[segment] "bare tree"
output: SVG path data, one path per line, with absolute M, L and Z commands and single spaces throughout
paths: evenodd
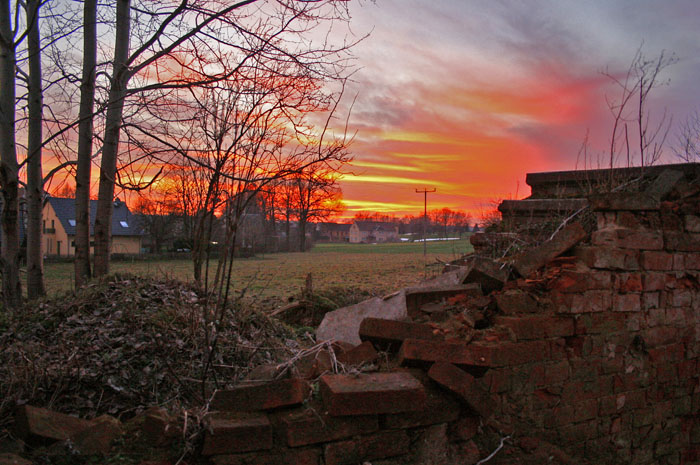
M 306 230 L 309 222 L 323 220 L 342 212 L 344 207 L 341 201 L 342 194 L 337 182 L 339 170 L 337 166 L 329 167 L 325 165 L 314 165 L 293 176 L 290 180 L 294 188 L 294 195 L 292 199 L 298 223 L 299 251 L 306 252 Z
M 676 145 L 674 151 L 677 157 L 686 162 L 697 162 L 700 158 L 700 113 L 696 111 L 689 115 L 680 127 Z
M 613 118 L 613 123 L 608 152 L 611 174 L 621 156 L 625 158 L 628 167 L 638 162 L 641 167 L 653 164 L 662 156 L 664 144 L 672 121 L 665 111 L 659 118 L 654 119 L 648 107 L 652 89 L 669 83 L 662 79 L 662 73 L 665 68 L 677 62 L 675 55 L 669 55 L 662 51 L 657 57 L 651 59 L 645 56 L 640 45 L 625 75 L 619 76 L 607 70 L 603 73 L 615 83 L 619 92 L 617 98 L 606 97 L 607 104 Z M 611 188 L 614 180 L 610 178 Z
M 93 119 L 97 63 L 97 0 L 84 0 L 83 9 L 83 53 L 82 74 L 80 84 L 80 94 L 77 160 L 77 169 L 75 175 L 75 200 L 76 222 L 74 273 L 76 286 L 84 285 L 91 276 L 90 253 L 90 184 L 93 147 L 94 117 Z
M 14 21 L 9 2 L 2 1 L 0 5 L 0 182 L 2 197 L 2 214 L 0 218 L 2 236 L 0 259 L 2 263 L 3 301 L 5 308 L 18 308 L 22 301 L 22 291 L 19 273 L 20 258 L 19 207 L 19 167 L 17 157 L 15 134 L 15 83 L 16 53 L 19 43 L 26 37 L 13 27 Z

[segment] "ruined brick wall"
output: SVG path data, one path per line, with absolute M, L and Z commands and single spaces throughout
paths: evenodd
M 489 464 L 556 463 L 700 464 L 700 454 L 700 195 L 686 184 L 686 192 L 675 191 L 668 202 L 646 194 L 615 194 L 590 199 L 598 221 L 597 230 L 588 236 L 582 228 L 566 228 L 553 240 L 506 263 L 477 259 L 466 260 L 454 272 L 461 284 L 447 289 L 418 290 L 407 310 L 411 321 L 365 319 L 359 329 L 360 346 L 339 350 L 346 374 L 318 374 L 334 371 L 333 360 L 316 352 L 311 361 L 294 378 L 218 392 L 212 407 L 203 453 L 219 464 L 359 464 L 475 464 L 497 449 L 500 439 L 510 437 Z M 365 362 L 377 364 L 369 374 Z M 484 295 L 475 295 L 476 283 Z
M 632 202 L 627 194 L 620 194 L 616 201 L 592 202 L 598 216 L 598 230 L 592 234 L 590 245 L 580 245 L 573 251 L 578 260 L 549 266 L 533 280 L 510 283 L 509 288 L 495 297 L 501 314 L 494 323 L 510 328 L 520 350 L 512 350 L 508 366 L 491 368 L 483 380 L 499 399 L 501 420 L 513 431 L 530 430 L 576 455 L 598 463 L 670 464 L 700 462 L 700 398 L 698 357 L 700 352 L 700 222 L 698 202 L 695 198 L 674 202 Z

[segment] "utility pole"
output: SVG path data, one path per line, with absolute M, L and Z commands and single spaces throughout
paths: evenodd
M 436 188 L 430 189 L 424 189 L 422 190 L 416 189 L 416 193 L 424 193 L 424 207 L 423 230 L 423 234 L 424 256 L 424 263 L 427 257 L 427 245 L 426 236 L 427 214 L 427 194 L 436 192 Z

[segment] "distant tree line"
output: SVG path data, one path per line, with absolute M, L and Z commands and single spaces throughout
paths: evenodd
M 473 231 L 477 225 L 472 217 L 469 213 L 459 210 L 453 210 L 445 207 L 428 211 L 427 219 L 422 215 L 417 216 L 409 215 L 401 217 L 397 217 L 393 215 L 371 212 L 360 212 L 354 215 L 354 220 L 366 220 L 388 222 L 393 223 L 398 225 L 400 234 L 423 234 L 424 223 L 426 234 L 441 237 L 460 236 L 465 233 Z

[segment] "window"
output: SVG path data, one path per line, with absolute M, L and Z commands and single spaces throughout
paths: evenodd
M 69 219 L 68 222 L 71 227 L 75 227 L 76 225 L 76 220 L 74 219 Z
M 120 223 L 121 227 L 126 228 L 130 227 L 129 226 L 127 222 L 128 221 L 120 221 Z

